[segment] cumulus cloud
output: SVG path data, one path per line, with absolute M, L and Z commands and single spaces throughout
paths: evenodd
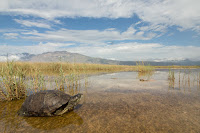
M 28 0 L 30 1 L 24 0 L 1 0 L 0 8 L 0 12 L 15 14 L 26 15 L 32 15 L 47 19 L 54 19 L 60 17 L 90 17 L 99 18 L 103 17 L 112 18 L 130 18 L 136 14 L 142 21 L 148 22 L 154 25 L 159 25 L 170 26 L 174 25 L 178 26 L 183 30 L 187 29 L 191 29 L 196 31 L 200 31 L 200 18 L 199 14 L 200 10 L 199 5 L 200 7 L 200 1 L 198 0 L 138 0 L 114 0 L 110 1 L 106 0 L 94 0 L 96 1 L 90 0 L 61 0 L 57 1 L 51 0 Z

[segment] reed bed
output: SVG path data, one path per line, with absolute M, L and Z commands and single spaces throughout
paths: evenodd
M 21 99 L 31 94 L 41 90 L 45 90 L 50 88 L 53 89 L 57 89 L 61 90 L 66 91 L 72 95 L 80 92 L 80 88 L 85 88 L 81 86 L 81 80 L 84 79 L 83 85 L 87 86 L 88 84 L 87 77 L 87 73 L 111 72 L 124 71 L 139 71 L 138 77 L 148 81 L 153 74 L 156 67 L 151 66 L 148 64 L 146 65 L 142 62 L 138 62 L 136 66 L 114 65 L 90 64 L 72 63 L 54 62 L 48 63 L 18 62 L 14 62 L 0 62 L 0 100 L 5 100 L 9 101 L 17 99 Z M 173 85 L 175 81 L 175 74 L 170 70 L 169 75 L 170 82 L 171 80 Z M 191 76 L 187 76 L 187 77 L 183 75 L 182 81 L 187 79 L 189 85 Z M 199 87 L 200 81 L 200 72 L 196 78 Z M 182 79 L 179 73 L 179 81 Z
M 60 71 L 60 67 L 62 64 L 62 69 L 66 72 L 79 71 L 77 72 L 86 71 L 122 71 L 127 71 L 134 70 L 137 68 L 134 66 L 116 65 L 108 65 L 96 64 L 92 64 L 74 63 L 68 63 L 58 62 L 40 63 L 34 62 L 36 63 L 30 62 L 15 62 L 13 65 L 13 69 L 16 70 L 19 68 L 24 71 L 27 73 L 25 74 L 32 74 L 35 72 L 39 71 L 43 73 L 43 72 L 50 73 L 59 73 Z M 5 67 L 7 63 L 3 62 L 0 63 L 0 68 Z
M 18 67 L 14 69 L 14 62 L 7 62 L 2 68 L 1 66 L 0 72 L 1 70 L 0 75 L 1 84 L 0 93 L 0 98 L 6 99 L 8 100 L 19 99 L 24 97 L 26 93 L 26 86 L 24 80 L 25 82 L 25 71 L 24 71 L 20 68 L 18 68 Z M 3 90 L 4 87 L 6 91 Z
M 74 94 L 80 91 L 80 87 L 81 73 L 87 74 L 86 73 L 95 71 L 98 72 L 103 72 L 126 71 L 135 70 L 135 66 L 128 66 L 110 65 L 90 64 L 60 63 L 62 62 L 52 63 L 42 63 L 20 62 L 3 62 L 1 63 L 0 64 L 0 99 L 3 99 L 8 101 L 18 99 L 24 98 L 28 95 L 32 93 L 34 93 L 38 91 L 47 89 L 49 86 L 52 89 L 67 90 L 70 94 Z

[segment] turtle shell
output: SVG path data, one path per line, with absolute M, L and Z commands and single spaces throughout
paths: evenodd
M 28 97 L 26 99 L 22 105 L 22 106 L 18 113 L 21 115 L 26 116 L 53 116 L 56 111 L 60 108 L 64 106 L 67 106 L 68 103 L 71 98 L 71 96 L 61 91 L 55 90 L 47 90 L 45 91 L 41 91 L 31 95 Z

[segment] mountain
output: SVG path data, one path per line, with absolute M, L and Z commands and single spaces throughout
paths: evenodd
M 16 54 L 2 55 L 0 57 L 0 61 L 12 60 L 19 61 L 39 62 L 68 62 L 83 63 L 100 64 L 104 64 L 123 65 L 136 65 L 136 61 L 124 61 L 110 60 L 106 59 L 98 58 L 91 57 L 76 53 L 72 53 L 65 51 L 57 51 L 53 52 L 48 52 L 36 55 L 27 53 Z M 163 66 L 176 65 L 191 66 L 196 65 L 200 66 L 200 61 L 194 60 L 185 59 L 185 60 L 165 60 L 148 61 L 144 61 L 145 64 L 149 64 L 153 66 Z
M 26 53 L 22 53 L 20 59 L 22 61 L 29 61 L 36 55 L 32 54 Z
M 99 58 L 95 58 L 91 57 L 76 53 L 72 53 L 65 51 L 56 51 L 54 52 L 48 52 L 41 54 L 36 55 L 32 57 L 29 61 L 34 62 L 60 62 L 58 61 L 67 62 L 84 63 L 101 64 L 119 64 L 119 61 L 110 60 Z

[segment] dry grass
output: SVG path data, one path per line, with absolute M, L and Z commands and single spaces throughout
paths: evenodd
M 15 71 L 18 67 L 19 68 L 26 72 L 26 74 L 33 74 L 33 73 L 38 71 L 46 73 L 58 73 L 60 72 L 60 68 L 61 64 L 62 66 L 63 71 L 68 72 L 77 71 L 81 72 L 82 71 L 123 71 L 134 70 L 137 68 L 134 66 L 116 65 L 108 65 L 96 64 L 92 64 L 74 63 L 66 63 L 56 62 L 48 63 L 42 63 L 24 62 L 15 62 L 13 68 Z M 3 62 L 0 63 L 0 68 L 5 67 L 7 63 Z
M 196 68 L 200 68 L 200 66 L 179 66 L 173 65 L 175 66 L 155 66 L 156 69 L 170 69 L 168 68 L 173 69 L 189 69 Z

